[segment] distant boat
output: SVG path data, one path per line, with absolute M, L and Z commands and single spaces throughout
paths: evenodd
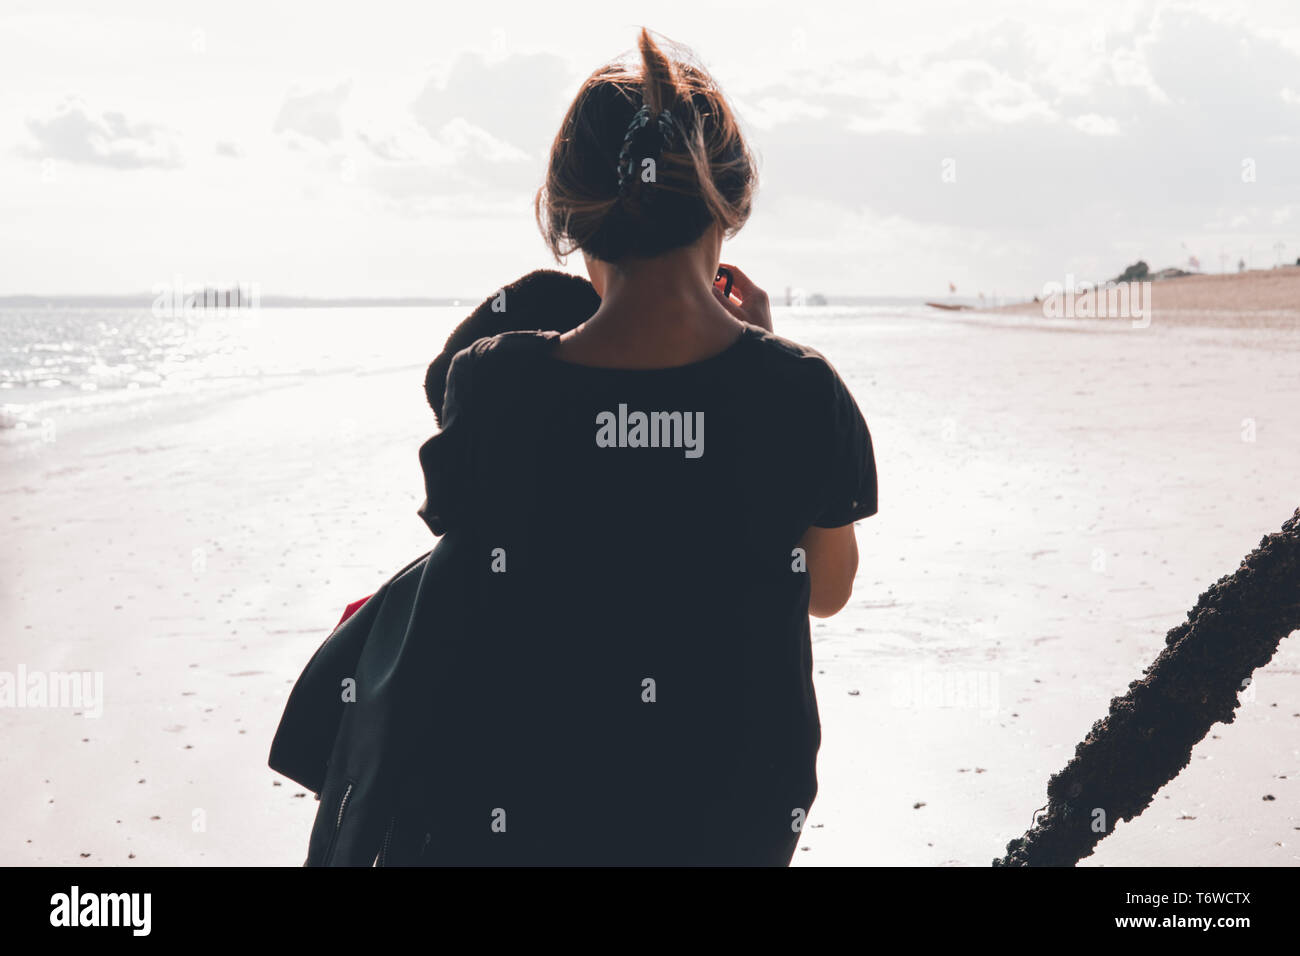
M 928 306 L 940 309 L 954 311 L 965 310 L 969 310 L 973 308 L 972 306 L 959 304 L 952 304 L 933 302 L 925 302 L 924 304 Z

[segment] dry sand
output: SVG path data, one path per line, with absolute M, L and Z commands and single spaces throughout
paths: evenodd
M 1167 320 L 1183 325 L 1200 325 L 1227 328 L 1237 327 L 1295 329 L 1300 307 L 1300 266 L 1288 266 L 1270 270 L 1253 270 L 1240 273 L 1201 274 L 1150 282 L 1151 294 L 1155 310 L 1164 314 Z M 1042 316 L 1042 304 L 1029 302 L 987 310 L 991 312 Z
M 824 737 L 818 794 L 795 864 L 988 865 L 1045 801 L 1046 781 L 1204 590 L 1300 504 L 1300 334 L 1295 323 L 1235 321 L 1227 331 L 1161 311 L 1147 330 L 1124 323 L 1048 323 L 1013 315 L 849 320 L 828 310 L 776 315 L 777 331 L 823 350 L 849 382 L 872 428 L 880 465 L 880 514 L 859 524 L 862 561 L 851 606 L 813 629 Z M 0 710 L 1 864 L 300 865 L 316 803 L 265 766 L 267 749 L 292 681 L 344 608 L 433 543 L 415 512 L 422 493 L 416 450 L 434 426 L 421 394 L 422 365 L 406 369 L 296 384 L 225 399 L 150 405 L 60 429 L 56 440 L 0 449 L 0 590 L 5 635 L 0 670 L 102 670 L 104 715 L 94 720 L 63 710 Z M 1300 834 L 1300 642 L 1293 636 L 1258 678 L 1236 724 L 1217 728 L 1145 814 L 1107 838 L 1087 864 L 1296 865 Z

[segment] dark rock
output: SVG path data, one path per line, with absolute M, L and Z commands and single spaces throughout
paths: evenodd
M 1066 766 L 1048 780 L 1048 811 L 1026 834 L 1007 843 L 1007 854 L 993 866 L 1071 866 L 1090 854 L 1119 820 L 1132 820 L 1149 806 L 1156 792 L 1188 766 L 1192 750 L 1215 722 L 1230 723 L 1252 672 L 1270 661 L 1283 637 L 1300 628 L 1300 512 L 1299 508 L 1278 533 L 1267 535 L 1233 575 L 1223 577 L 1202 594 L 1184 622 L 1168 632 L 1165 648 L 1123 697 L 1112 699 L 1108 715 L 1095 723 Z

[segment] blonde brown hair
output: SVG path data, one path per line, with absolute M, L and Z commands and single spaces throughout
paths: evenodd
M 651 257 L 696 241 L 713 222 L 722 225 L 727 236 L 735 235 L 748 219 L 757 182 L 756 165 L 731 107 L 712 78 L 687 49 L 665 40 L 667 54 L 644 27 L 639 34 L 640 65 L 631 66 L 617 60 L 596 70 L 582 86 L 569 109 L 552 146 L 546 180 L 536 195 L 535 212 L 539 227 L 557 262 L 578 248 L 595 258 L 614 263 L 628 256 Z M 642 105 L 650 110 L 650 122 L 630 135 L 634 171 L 620 190 L 619 159 L 632 120 Z M 671 135 L 662 139 L 656 120 L 664 110 L 671 114 Z M 650 179 L 640 173 L 647 155 L 654 160 Z

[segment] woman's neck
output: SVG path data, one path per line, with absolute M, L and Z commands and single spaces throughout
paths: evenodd
M 613 367 L 666 367 L 698 361 L 724 350 L 741 334 L 742 324 L 717 301 L 712 290 L 710 269 L 693 250 L 682 250 L 652 259 L 635 261 L 618 268 L 608 267 L 603 275 L 602 302 L 596 313 L 578 328 L 562 336 L 556 354 L 569 361 Z

